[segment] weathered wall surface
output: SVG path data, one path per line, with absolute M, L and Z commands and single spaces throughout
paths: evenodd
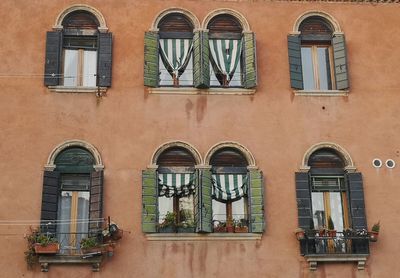
M 372 167 L 371 160 L 376 157 L 384 160 L 391 158 L 400 164 L 399 125 L 400 52 L 396 50 L 400 42 L 400 6 L 396 4 L 378 4 L 242 1 L 134 1 L 85 1 L 103 14 L 114 37 L 112 86 L 105 97 L 99 98 L 92 94 L 53 93 L 43 85 L 43 77 L 46 31 L 50 31 L 59 13 L 76 1 L 5 1 L 0 2 L 0 25 L 3 29 L 0 50 L 0 220 L 39 220 L 40 214 L 43 168 L 52 149 L 67 139 L 80 139 L 91 143 L 100 151 L 105 167 L 105 215 L 110 215 L 127 231 L 114 256 L 103 265 L 100 273 L 92 273 L 89 266 L 51 266 L 48 274 L 26 270 L 23 254 L 25 247 L 24 233 L 29 229 L 25 225 L 0 225 L 1 261 L 2 277 L 280 277 L 387 277 L 400 272 L 397 256 L 400 252 L 398 185 L 400 178 L 399 166 L 391 170 L 384 167 L 378 170 Z M 260 242 L 148 242 L 141 231 L 141 170 L 150 164 L 151 156 L 158 146 L 170 140 L 183 140 L 195 146 L 204 157 L 209 148 L 219 142 L 229 140 L 240 142 L 252 152 L 265 177 L 265 202 L 267 229 Z M 143 36 L 160 10 L 179 6 L 193 12 L 201 22 L 210 11 L 220 8 L 232 8 L 244 15 L 257 37 L 257 55 L 259 86 L 253 96 L 212 95 L 151 95 L 143 85 Z M 365 271 L 357 271 L 355 264 L 322 264 L 314 274 L 309 273 L 308 266 L 300 255 L 293 232 L 297 225 L 294 173 L 300 166 L 303 155 L 310 146 L 324 140 L 338 143 L 349 152 L 358 170 L 363 173 L 368 225 L 380 219 L 382 226 L 381 237 L 378 243 L 371 245 L 371 253 Z M 294 96 L 290 87 L 286 38 L 298 16 L 309 10 L 320 10 L 330 14 L 338 21 L 346 36 L 351 87 L 349 97 L 324 97 Z

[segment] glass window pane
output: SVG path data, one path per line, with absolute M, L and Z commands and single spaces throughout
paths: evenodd
M 182 86 L 189 86 L 193 85 L 193 58 L 192 60 L 193 55 L 191 55 L 191 57 L 185 70 L 179 78 L 179 85 Z
M 314 227 L 316 229 L 323 227 L 326 227 L 325 219 L 325 215 L 324 200 L 323 192 L 312 192 L 312 208 Z
M 96 85 L 97 62 L 97 51 L 84 51 L 83 54 L 84 55 L 83 60 L 83 76 L 82 81 L 83 79 L 83 84 L 81 85 L 88 87 L 95 87 Z
M 217 200 L 212 200 L 212 206 L 213 216 L 213 220 L 223 221 L 225 222 L 227 217 L 226 216 L 226 204 L 221 202 L 215 201 Z
M 304 90 L 311 90 L 316 89 L 315 87 L 314 72 L 314 68 L 312 58 L 312 51 L 311 47 L 301 47 L 301 51 L 302 69 L 303 78 Z
M 173 208 L 173 198 L 169 198 L 164 196 L 160 196 L 158 199 L 159 215 L 159 223 L 162 223 L 168 211 L 172 213 L 174 211 Z
M 159 68 L 160 74 L 159 78 L 160 78 L 159 82 L 160 86 L 171 86 L 173 85 L 173 81 L 172 77 L 168 71 L 165 67 L 161 58 L 161 55 L 159 55 Z
M 320 90 L 330 90 L 332 89 L 331 82 L 330 70 L 329 55 L 329 47 L 318 47 L 317 50 L 318 60 L 319 78 Z
M 331 209 L 330 207 L 331 213 L 331 217 L 334 224 L 334 229 L 338 231 L 343 231 L 344 226 L 343 215 L 343 210 L 342 206 L 341 193 L 339 192 L 330 192 L 330 203 Z
M 247 217 L 245 207 L 245 198 L 242 198 L 232 203 L 232 215 L 233 219 L 239 221 L 242 219 L 247 219 Z
M 76 249 L 80 249 L 80 242 L 82 238 L 87 237 L 88 230 L 89 226 L 88 219 L 89 221 L 89 203 L 90 193 L 81 191 L 82 192 L 78 192 L 77 196 L 78 200 L 77 223 L 76 230 L 77 235 L 76 238 Z
M 72 195 L 72 191 L 62 191 L 59 198 L 58 209 L 58 215 L 57 220 L 59 221 L 57 227 L 57 238 L 60 244 L 61 248 L 60 253 L 67 253 L 70 240 L 70 227 L 71 213 Z
M 186 197 L 181 197 L 179 200 L 179 205 L 180 217 L 179 222 L 181 222 L 189 224 L 194 224 L 194 215 L 193 217 L 194 204 L 193 195 L 190 195 Z
M 64 51 L 64 76 L 63 74 L 64 81 L 63 85 L 66 86 L 77 86 L 78 64 L 78 50 L 74 50 L 66 49 Z

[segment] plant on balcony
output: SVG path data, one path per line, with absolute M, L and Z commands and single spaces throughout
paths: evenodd
M 297 228 L 295 231 L 295 233 L 297 240 L 300 240 L 298 241 L 305 239 L 305 230 L 301 228 Z
M 328 230 L 327 232 L 329 237 L 336 237 L 336 230 L 335 230 L 333 221 L 330 215 L 328 218 Z
M 86 254 L 89 253 L 95 253 L 102 252 L 102 245 L 99 241 L 97 237 L 93 236 L 92 237 L 82 238 L 80 242 L 80 246 L 82 253 Z
M 214 220 L 213 223 L 213 229 L 214 233 L 226 233 L 227 231 L 226 226 L 226 222 L 222 221 Z
M 239 220 L 234 220 L 234 232 L 237 233 L 248 233 L 248 227 L 246 219 L 241 219 Z
M 59 249 L 59 244 L 56 238 L 49 234 L 40 233 L 38 228 L 34 228 L 30 227 L 29 233 L 25 235 L 27 242 L 27 251 L 24 252 L 25 258 L 28 268 L 28 269 L 32 269 L 33 265 L 37 262 L 38 258 L 37 257 L 38 254 L 54 254 L 58 253 Z
M 177 232 L 180 233 L 194 233 L 195 231 L 195 223 L 194 223 L 192 211 L 187 209 L 181 209 L 179 212 L 179 222 L 177 225 Z
M 161 233 L 172 233 L 176 231 L 176 213 L 172 212 L 167 212 L 163 220 L 163 222 L 158 225 L 159 231 Z
M 380 223 L 379 221 L 373 225 L 371 231 L 370 233 L 369 231 L 369 238 L 371 242 L 377 242 L 379 234 L 380 228 Z

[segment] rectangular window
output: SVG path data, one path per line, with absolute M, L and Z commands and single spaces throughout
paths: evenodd
M 66 86 L 75 86 L 96 87 L 97 60 L 97 51 L 91 50 L 85 50 L 81 49 L 77 50 L 65 49 L 64 52 L 63 85 Z
M 301 56 L 302 66 L 303 80 L 304 90 L 334 90 L 333 69 L 333 55 L 331 46 L 325 45 L 301 45 Z

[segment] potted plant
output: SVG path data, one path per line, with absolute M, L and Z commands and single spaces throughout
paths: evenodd
M 58 240 L 54 237 L 52 235 L 48 234 L 37 233 L 35 237 L 35 241 L 34 248 L 36 254 L 54 254 L 58 253 L 60 247 L 59 246 Z
M 160 224 L 159 225 L 159 232 L 162 233 L 171 233 L 175 232 L 176 228 L 176 213 L 172 212 L 167 212 L 162 223 Z
M 300 240 L 298 241 L 305 239 L 305 230 L 301 228 L 297 228 L 295 231 L 295 233 L 297 240 Z
M 177 232 L 180 233 L 194 233 L 195 231 L 195 224 L 193 218 L 192 211 L 187 209 L 181 209 L 179 212 L 179 223 L 177 226 Z
M 336 237 L 336 230 L 335 230 L 333 221 L 330 215 L 328 218 L 328 230 L 327 232 L 329 237 Z
M 213 222 L 213 229 L 215 233 L 226 233 L 227 231 L 226 226 L 226 222 L 215 220 Z
M 27 240 L 27 251 L 24 252 L 25 258 L 25 260 L 27 264 L 28 269 L 32 269 L 34 265 L 37 261 L 38 260 L 37 255 L 36 255 L 34 246 L 36 243 L 36 239 L 38 234 L 39 234 L 38 230 L 31 227 L 30 228 L 30 233 L 24 236 Z
M 371 242 L 377 242 L 380 229 L 380 223 L 379 221 L 373 225 L 370 233 L 369 234 L 369 238 Z
M 80 242 L 80 246 L 82 253 L 86 254 L 89 253 L 95 253 L 102 252 L 102 246 L 97 237 L 93 236 L 92 237 L 82 238 Z
M 246 219 L 241 219 L 238 221 L 234 221 L 234 232 L 237 233 L 248 233 L 248 228 Z
M 231 233 L 235 232 L 234 231 L 234 223 L 232 219 L 228 219 L 226 223 L 226 232 Z

